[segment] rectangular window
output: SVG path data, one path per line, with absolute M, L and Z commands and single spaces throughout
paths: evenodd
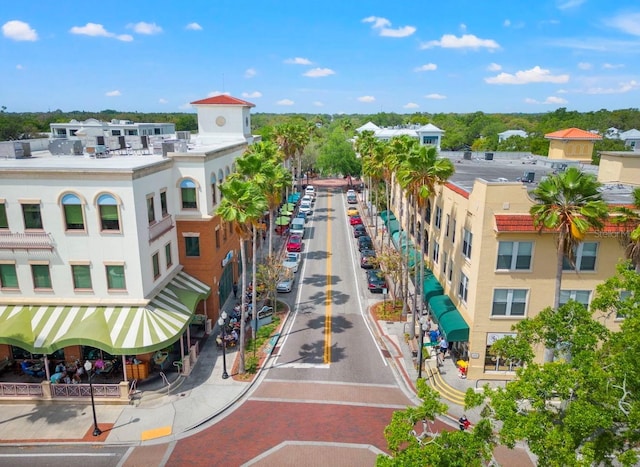
M 166 265 L 167 269 L 171 267 L 173 263 L 172 262 L 172 258 L 171 243 L 169 243 L 165 245 L 165 253 Z
M 432 258 L 435 264 L 436 263 L 437 264 L 439 260 L 439 243 L 435 241 L 434 240 L 433 247 Z
M 72 274 L 74 289 L 92 289 L 92 283 L 91 278 L 90 265 L 72 265 Z
M 527 299 L 527 289 L 495 289 L 494 292 L 492 310 L 491 316 L 525 316 L 526 303 Z
M 167 196 L 166 191 L 161 191 L 160 194 L 161 211 L 162 215 L 163 218 L 168 216 L 168 211 Z
M 447 213 L 446 218 L 445 233 L 445 237 L 449 237 L 450 227 L 450 221 L 451 221 L 449 213 L 448 215 Z
M 182 207 L 184 209 L 197 209 L 196 189 L 191 187 L 181 187 Z
M 450 258 L 449 261 L 448 269 L 448 273 L 447 277 L 449 283 L 450 282 L 452 281 L 453 271 L 453 259 Z
M 531 266 L 532 252 L 533 242 L 499 242 L 498 251 L 498 255 L 496 269 L 501 270 L 530 270 Z
M 588 309 L 591 291 L 587 290 L 560 290 L 560 300 L 559 305 L 561 306 L 567 303 L 571 300 L 575 301 L 583 305 Z
M 426 204 L 424 219 L 426 224 L 430 224 L 431 222 L 432 209 L 431 208 L 431 202 L 429 201 L 427 201 L 427 206 Z
M 104 231 L 118 231 L 120 230 L 118 210 L 118 205 L 99 205 L 100 216 L 101 222 L 101 229 Z
M 452 244 L 455 244 L 456 238 L 456 233 L 457 223 L 455 219 L 454 218 L 452 225 Z
M 15 264 L 0 264 L 0 287 L 4 289 L 19 289 L 16 270 Z
M 461 274 L 458 291 L 458 297 L 462 299 L 461 300 L 465 302 L 467 301 L 468 293 L 468 289 L 469 281 L 467 276 L 463 273 L 461 273 Z
M 212 200 L 212 204 L 214 207 L 217 203 L 217 197 L 216 184 L 214 183 L 211 184 Z
M 31 267 L 33 279 L 34 287 L 36 289 L 51 289 L 52 287 L 49 265 L 47 264 L 32 264 Z
M 442 212 L 442 208 L 438 206 L 436 206 L 435 219 L 434 221 L 435 227 L 440 228 L 441 228 L 441 222 Z
M 125 276 L 124 271 L 124 265 L 106 265 L 107 284 L 109 290 L 126 290 Z
M 219 249 L 220 247 L 220 228 L 216 228 L 215 233 L 215 245 L 216 249 Z M 224 226 L 223 229 L 224 231 Z M 226 229 L 225 232 L 226 233 Z M 224 235 L 226 236 L 226 234 Z
M 146 198 L 147 204 L 147 211 L 149 225 L 155 223 L 155 213 L 154 200 L 153 196 L 150 196 Z
M 185 255 L 188 257 L 196 257 L 200 256 L 199 237 L 193 236 L 185 236 Z
M 41 230 L 43 227 L 40 209 L 40 204 L 22 204 L 23 214 L 25 229 L 37 229 Z
M 465 228 L 463 231 L 463 241 L 462 252 L 464 257 L 468 259 L 470 259 L 472 250 L 472 243 L 473 235 L 469 230 Z
M 152 255 L 152 261 L 153 275 L 154 279 L 157 279 L 160 275 L 160 270 L 159 253 L 156 253 Z
M 9 228 L 8 224 L 8 220 L 6 212 L 6 206 L 4 203 L 0 203 L 0 229 L 7 229 Z
M 66 226 L 66 230 L 84 230 L 83 206 L 79 204 L 64 204 L 63 206 Z
M 443 273 L 446 278 L 447 275 L 448 260 L 448 256 L 447 252 L 443 252 L 443 266 L 442 264 L 443 269 Z
M 578 245 L 574 252 L 575 262 L 575 267 L 571 265 L 566 256 L 563 261 L 563 271 L 571 271 L 575 270 L 580 271 L 595 271 L 595 266 L 597 254 L 598 244 L 597 242 L 583 242 Z

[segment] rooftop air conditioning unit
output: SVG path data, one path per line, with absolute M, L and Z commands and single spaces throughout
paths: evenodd
M 176 134 L 176 138 L 179 140 L 188 141 L 186 142 L 190 141 L 190 135 L 191 137 L 190 131 L 177 131 Z

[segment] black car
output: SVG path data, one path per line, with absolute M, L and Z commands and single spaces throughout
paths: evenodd
M 373 244 L 371 238 L 368 236 L 361 236 L 357 239 L 358 241 L 358 247 L 359 251 L 361 251 L 365 249 L 373 249 Z
M 368 236 L 365 225 L 360 224 L 358 224 L 353 226 L 353 228 L 354 238 L 358 238 L 364 236 Z
M 369 292 L 370 291 L 373 293 L 382 293 L 383 289 L 387 288 L 386 281 L 383 272 L 379 269 L 372 269 L 366 271 Z
M 373 261 L 376 257 L 375 251 L 367 249 L 360 252 L 361 256 L 360 261 L 361 268 L 366 269 L 373 269 L 375 265 L 375 261 Z

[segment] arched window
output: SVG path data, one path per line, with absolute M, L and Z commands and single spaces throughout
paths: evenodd
M 180 183 L 182 204 L 182 209 L 197 209 L 196 185 L 193 180 L 185 179 Z
M 428 199 L 425 211 L 425 222 L 426 224 L 430 224 L 431 220 L 432 210 L 430 199 L 429 201 Z
M 222 184 L 224 180 L 224 175 L 222 169 L 219 169 L 218 174 L 218 186 L 219 188 Z M 223 196 L 222 192 L 220 190 L 220 200 L 222 200 Z
M 118 208 L 118 203 L 114 196 L 107 194 L 103 194 L 98 199 L 98 207 L 101 225 L 101 230 L 106 231 L 119 231 L 120 229 L 119 213 Z
M 229 176 L 230 174 L 230 168 L 227 166 L 225 169 L 225 176 Z
M 62 202 L 65 221 L 66 230 L 85 230 L 83 207 L 80 198 L 74 194 L 67 194 L 62 197 L 61 203 Z

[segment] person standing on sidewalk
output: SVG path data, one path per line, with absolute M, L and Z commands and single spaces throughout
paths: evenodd
M 439 360 L 439 365 L 443 365 L 446 354 L 448 351 L 448 343 L 444 337 L 440 335 L 439 342 L 439 348 L 440 356 L 438 360 Z
M 234 294 L 234 298 L 237 298 L 238 287 L 237 282 L 234 282 L 232 286 L 233 294 Z

